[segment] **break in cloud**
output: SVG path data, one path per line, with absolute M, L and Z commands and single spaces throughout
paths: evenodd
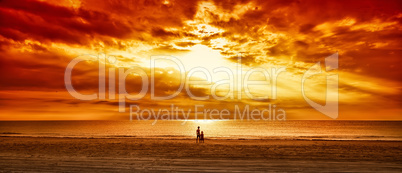
M 267 68 L 285 66 L 287 70 L 278 81 L 278 98 L 274 100 L 255 101 L 248 99 L 219 101 L 211 98 L 203 101 L 192 100 L 184 91 L 173 100 L 156 102 L 149 99 L 148 94 L 144 99 L 131 103 L 147 107 L 166 107 L 173 103 L 186 107 L 196 104 L 203 104 L 221 108 L 231 104 L 249 104 L 259 107 L 273 102 L 288 112 L 288 119 L 327 119 L 312 108 L 302 99 L 300 88 L 300 80 L 303 73 L 315 63 L 334 53 L 339 51 L 339 83 L 340 119 L 401 119 L 401 81 L 402 71 L 398 68 L 401 63 L 402 14 L 401 1 L 314 1 L 292 0 L 264 1 L 189 1 L 185 0 L 129 1 L 124 2 L 84 0 L 80 1 L 34 1 L 30 0 L 18 1 L 6 0 L 0 2 L 0 108 L 3 113 L 0 119 L 125 119 L 127 114 L 117 112 L 117 101 L 112 99 L 85 101 L 76 100 L 67 93 L 64 84 L 64 72 L 67 65 L 73 58 L 85 54 L 97 54 L 102 53 L 115 56 L 116 62 L 106 67 L 123 67 L 127 69 L 133 66 L 141 66 L 149 72 L 149 57 L 153 55 L 171 55 L 180 58 L 187 70 L 199 66 L 209 69 L 221 66 L 234 66 L 240 53 L 244 68 L 262 67 Z M 98 62 L 88 61 L 75 66 L 73 73 L 73 84 L 76 89 L 83 93 L 93 93 L 98 91 Z M 177 69 L 158 66 L 155 81 L 157 95 L 167 95 L 179 87 Z M 316 79 L 307 84 L 308 96 L 321 103 L 325 97 L 325 83 L 321 83 L 322 79 Z M 140 89 L 141 82 L 138 77 L 128 75 L 126 88 L 134 93 Z M 191 90 L 195 95 L 204 96 L 210 93 L 208 88 L 193 86 Z M 253 87 L 250 91 L 257 96 L 270 91 L 263 87 Z M 230 91 L 223 85 L 217 92 L 223 95 Z M 106 77 L 114 79 L 118 86 L 118 81 L 112 76 Z

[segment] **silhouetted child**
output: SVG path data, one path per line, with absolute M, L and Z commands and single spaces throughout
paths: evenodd
M 201 132 L 200 139 L 200 143 L 202 141 L 203 144 L 204 142 L 204 134 L 202 130 Z

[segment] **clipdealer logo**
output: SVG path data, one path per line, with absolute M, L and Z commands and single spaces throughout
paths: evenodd
M 318 111 L 331 118 L 334 119 L 338 118 L 339 111 L 338 104 L 339 100 L 338 83 L 338 75 L 335 71 L 338 67 L 338 52 L 325 58 L 325 71 L 322 70 L 321 66 L 321 62 L 318 62 L 309 68 L 304 74 L 302 78 L 302 83 L 301 87 L 302 95 L 305 101 L 311 106 Z M 323 73 L 327 73 L 326 80 L 326 96 L 325 100 L 326 104 L 324 105 L 319 104 L 313 101 L 306 96 L 304 84 L 306 80 L 310 78 L 315 75 L 318 75 Z
M 139 100 L 143 98 L 147 95 L 150 87 L 150 100 L 167 100 L 175 98 L 184 90 L 191 99 L 196 100 L 205 100 L 212 99 L 219 100 L 232 99 L 242 100 L 242 92 L 234 92 L 235 90 L 244 92 L 247 98 L 255 100 L 263 100 L 268 97 L 261 98 L 254 96 L 247 86 L 251 85 L 263 85 L 258 81 L 254 81 L 249 79 L 252 74 L 258 72 L 264 75 L 265 79 L 269 80 L 271 89 L 271 100 L 277 99 L 277 78 L 281 73 L 286 71 L 286 67 L 274 68 L 268 70 L 264 68 L 258 67 L 251 68 L 242 74 L 242 70 L 241 55 L 238 56 L 237 62 L 237 66 L 234 72 L 229 67 L 219 67 L 214 69 L 212 73 L 205 68 L 201 67 L 192 68 L 187 71 L 184 66 L 178 58 L 171 56 L 151 56 L 150 61 L 150 68 L 148 71 L 139 66 L 134 66 L 130 68 L 109 68 L 108 71 L 109 78 L 108 83 L 108 99 L 113 100 L 118 100 L 119 106 L 119 112 L 126 112 L 126 100 Z M 85 100 L 106 99 L 106 64 L 115 64 L 117 59 L 113 56 L 108 56 L 102 53 L 98 55 L 84 55 L 76 57 L 67 65 L 64 78 L 67 91 L 74 97 L 81 100 Z M 338 118 L 338 74 L 332 72 L 338 68 L 338 52 L 325 58 L 325 70 L 323 71 L 321 67 L 321 62 L 317 62 L 304 73 L 301 80 L 301 88 L 303 99 L 313 108 L 327 116 L 334 119 Z M 99 65 L 99 92 L 91 94 L 82 94 L 76 91 L 72 84 L 72 71 L 77 64 L 84 61 L 97 61 Z M 157 61 L 169 61 L 175 64 L 180 73 L 180 84 L 177 90 L 173 93 L 167 96 L 155 96 L 155 70 Z M 326 104 L 321 105 L 313 101 L 306 96 L 304 83 L 310 78 L 321 73 L 327 73 Z M 141 91 L 134 95 L 128 93 L 125 84 L 127 76 L 131 74 L 141 77 Z M 210 93 L 206 96 L 195 96 L 190 90 L 190 84 L 203 85 L 210 85 Z M 228 84 L 231 91 L 223 96 L 217 94 L 217 86 Z M 206 81 L 195 81 L 189 80 L 194 73 L 202 73 L 206 77 Z M 219 80 L 213 83 L 212 82 L 213 75 L 217 73 L 226 73 L 229 79 Z M 119 84 L 116 90 L 115 79 L 109 76 L 116 77 L 116 70 Z M 278 109 L 282 117 L 286 117 L 286 112 L 282 109 Z M 132 119 L 133 105 L 130 105 L 130 120 Z M 245 112 L 248 118 L 251 112 Z M 149 114 L 150 110 L 143 110 Z M 185 119 L 189 117 L 188 115 L 183 117 Z M 133 106 L 139 108 L 138 104 Z M 266 110 L 259 110 L 260 113 Z M 271 103 L 269 109 L 271 113 Z M 279 119 L 287 119 L 285 118 L 276 118 Z M 265 116 L 261 113 L 261 117 Z M 220 112 L 227 112 L 221 110 Z

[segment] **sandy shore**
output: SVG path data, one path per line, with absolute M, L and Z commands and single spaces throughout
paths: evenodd
M 392 171 L 397 172 L 402 172 L 402 142 L 356 141 L 301 141 L 279 140 L 208 140 L 203 144 L 196 144 L 194 140 L 156 139 L 140 139 L 126 138 L 104 139 L 52 138 L 10 137 L 0 137 L 0 172 L 7 172 L 21 171 L 26 172 L 72 172 L 76 171 L 87 172 L 101 171 L 106 172 L 122 172 L 145 171 L 151 172 L 172 171 L 217 172 L 238 171 L 242 172 L 255 171 L 275 171 L 352 172 L 388 172 Z

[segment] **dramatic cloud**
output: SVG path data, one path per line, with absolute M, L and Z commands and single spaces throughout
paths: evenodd
M 121 85 L 125 85 L 128 92 L 133 95 L 140 91 L 143 83 L 142 78 L 133 73 L 128 74 L 124 84 L 118 79 L 119 69 L 127 70 L 140 68 L 150 77 L 152 72 L 151 57 L 175 56 L 186 70 L 182 72 L 177 64 L 157 62 L 154 70 L 155 95 L 164 96 L 172 94 L 183 84 L 180 78 L 181 74 L 190 74 L 192 69 L 201 67 L 212 74 L 211 79 L 201 73 L 195 73 L 191 79 L 204 81 L 209 84 L 188 84 L 191 93 L 199 97 L 208 96 L 206 100 L 194 100 L 184 88 L 173 100 L 155 101 L 150 98 L 151 86 L 146 86 L 148 92 L 144 98 L 136 101 L 128 100 L 125 105 L 136 104 L 145 107 L 169 107 L 172 103 L 186 107 L 198 104 L 230 109 L 230 105 L 251 105 L 260 108 L 274 103 L 289 113 L 288 119 L 323 119 L 327 118 L 310 107 L 301 95 L 301 86 L 305 85 L 307 96 L 317 102 L 325 104 L 326 84 L 325 72 L 308 80 L 304 84 L 300 83 L 304 73 L 317 62 L 324 62 L 324 58 L 339 52 L 339 68 L 333 72 L 339 73 L 339 89 L 340 119 L 400 119 L 402 102 L 401 80 L 402 72 L 399 67 L 402 63 L 402 3 L 397 0 L 382 1 L 378 0 L 338 1 L 281 0 L 269 1 L 249 0 L 239 1 L 213 0 L 193 1 L 181 0 L 97 1 L 93 0 L 53 1 L 25 0 L 21 1 L 3 0 L 0 4 L 0 107 L 3 113 L 0 119 L 119 119 L 127 117 L 127 113 L 117 113 L 119 100 L 108 97 L 90 101 L 77 100 L 66 92 L 64 76 L 68 64 L 75 58 L 86 59 L 73 68 L 72 83 L 75 89 L 84 94 L 99 93 L 99 60 L 105 67 L 106 95 L 119 95 L 110 91 L 109 81 L 114 81 L 116 93 Z M 238 73 L 239 56 L 244 73 L 240 77 L 245 77 L 247 70 L 263 68 L 269 70 L 284 67 L 287 71 L 280 73 L 277 82 L 277 98 L 272 98 L 272 82 L 260 73 L 254 73 L 250 79 L 264 81 L 264 85 L 250 85 L 247 90 L 259 99 L 249 99 L 245 89 L 231 88 L 230 84 L 220 82 L 231 79 L 223 72 L 214 72 L 216 68 L 223 67 Z M 213 97 L 213 93 L 225 99 L 220 100 Z M 81 117 L 68 117 L 79 112 Z M 110 74 L 114 69 L 116 74 Z

